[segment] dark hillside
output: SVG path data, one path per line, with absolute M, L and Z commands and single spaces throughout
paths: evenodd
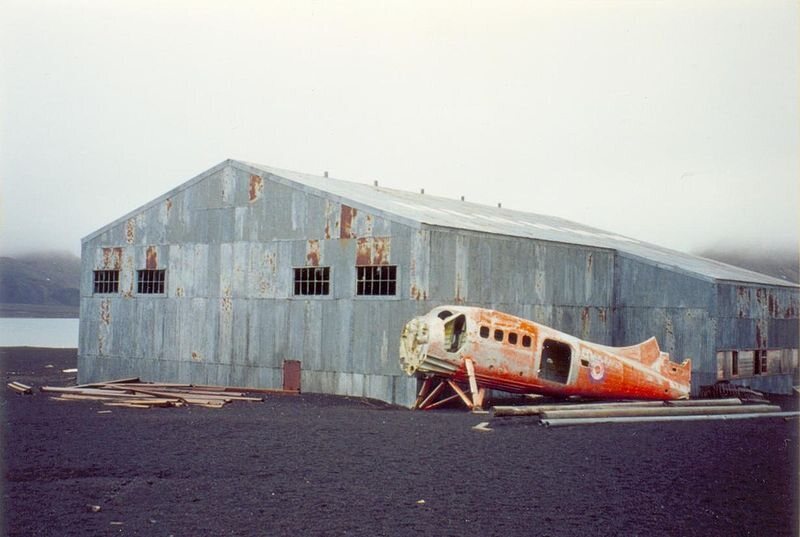
M 77 316 L 79 303 L 80 258 L 71 254 L 62 252 L 42 252 L 13 258 L 9 257 L 0 257 L 0 315 L 9 316 Z
M 797 250 L 771 250 L 765 247 L 735 248 L 715 247 L 693 252 L 697 255 L 750 270 L 796 283 L 800 283 L 800 258 Z

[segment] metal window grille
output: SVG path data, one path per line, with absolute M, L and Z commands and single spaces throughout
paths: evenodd
M 119 287 L 119 270 L 94 270 L 94 293 L 103 294 L 118 293 Z
M 142 294 L 163 294 L 165 291 L 165 269 L 151 270 L 147 270 L 137 270 L 137 293 Z
M 301 267 L 299 268 L 294 268 L 294 295 L 330 295 L 330 267 Z
M 381 296 L 392 295 L 396 295 L 397 273 L 397 265 L 368 265 L 366 266 L 357 266 L 357 295 L 377 295 Z

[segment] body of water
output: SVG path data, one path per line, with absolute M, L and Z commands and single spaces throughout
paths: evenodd
M 73 318 L 0 318 L 0 347 L 20 346 L 66 348 L 78 348 L 79 319 Z

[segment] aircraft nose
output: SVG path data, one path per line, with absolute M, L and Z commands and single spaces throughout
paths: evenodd
M 400 343 L 400 363 L 403 370 L 410 375 L 414 374 L 425 357 L 426 350 L 429 339 L 429 328 L 425 319 L 421 317 L 416 317 L 407 322 L 402 333 Z

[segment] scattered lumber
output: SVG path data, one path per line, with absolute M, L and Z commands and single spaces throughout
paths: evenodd
M 11 389 L 19 393 L 26 394 L 32 394 L 33 392 L 32 387 L 15 381 L 13 381 L 6 384 Z
M 208 408 L 220 408 L 231 402 L 261 402 L 264 398 L 246 395 L 251 392 L 264 393 L 272 393 L 265 390 L 257 390 L 246 388 L 231 388 L 224 386 L 212 386 L 170 383 L 151 383 L 143 382 L 137 377 L 127 378 L 68 387 L 43 386 L 40 391 L 56 394 L 55 400 L 88 400 L 100 402 L 106 406 L 112 406 L 132 408 L 175 407 L 190 405 Z

